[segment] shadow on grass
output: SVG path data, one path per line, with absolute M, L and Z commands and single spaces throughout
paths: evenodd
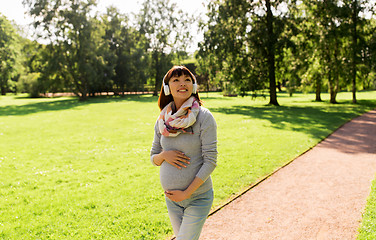
M 242 115 L 251 118 L 263 119 L 270 122 L 270 126 L 277 129 L 283 129 L 301 132 L 308 134 L 317 139 L 322 139 L 326 137 L 340 126 L 361 114 L 376 107 L 376 101 L 362 100 L 358 105 L 345 104 L 310 106 L 281 106 L 277 107 L 273 106 L 233 106 L 229 108 L 211 108 L 210 110 L 213 112 L 223 113 L 229 115 Z
M 153 102 L 157 103 L 158 98 L 150 95 L 136 96 L 138 95 L 127 95 L 123 97 L 119 96 L 102 96 L 91 98 L 85 101 L 80 101 L 76 98 L 72 97 L 71 99 L 59 99 L 59 98 L 48 101 L 38 102 L 21 105 L 14 105 L 4 106 L 0 107 L 0 116 L 19 115 L 26 115 L 40 112 L 49 111 L 58 111 L 76 108 L 76 107 L 88 105 L 93 104 L 103 103 L 120 102 Z
M 209 97 L 203 94 L 200 94 L 200 99 L 204 101 L 207 100 L 219 100 L 223 101 L 224 100 L 226 101 L 235 100 L 231 97 L 215 96 L 214 97 L 212 96 Z

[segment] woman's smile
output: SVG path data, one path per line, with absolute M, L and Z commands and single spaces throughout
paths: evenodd
M 189 91 L 185 88 L 181 88 L 183 89 L 178 89 L 178 92 L 185 92 Z
M 178 108 L 192 95 L 193 87 L 193 81 L 191 77 L 186 75 L 183 75 L 179 76 L 173 76 L 169 81 L 169 87 L 174 100 L 177 107 Z

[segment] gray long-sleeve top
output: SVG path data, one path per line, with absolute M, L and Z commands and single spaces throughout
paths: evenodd
M 163 190 L 184 190 L 191 184 L 195 177 L 198 177 L 205 182 L 197 189 L 193 195 L 204 193 L 212 188 L 212 181 L 210 175 L 216 167 L 217 155 L 217 135 L 216 130 L 217 126 L 213 116 L 209 110 L 201 106 L 196 121 L 192 126 L 193 130 L 193 134 L 189 133 L 182 133 L 175 137 L 166 137 L 160 134 L 159 128 L 157 122 L 155 125 L 155 132 L 151 152 L 151 161 L 154 166 L 153 156 L 163 151 L 173 150 L 177 150 L 182 152 L 190 158 L 190 164 L 186 164 L 186 168 L 179 169 L 164 161 L 160 167 L 160 179 Z

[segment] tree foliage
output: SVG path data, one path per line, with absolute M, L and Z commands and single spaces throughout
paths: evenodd
M 154 91 L 157 92 L 163 73 L 170 67 L 172 57 L 178 52 L 185 52 L 191 37 L 188 30 L 191 19 L 168 0 L 162 0 L 144 1 L 142 10 L 137 17 L 137 25 L 130 25 L 128 16 L 122 14 L 114 7 L 109 7 L 106 13 L 101 15 L 93 13 L 93 8 L 97 5 L 95 0 L 55 0 L 51 1 L 37 0 L 24 0 L 24 4 L 28 6 L 30 15 L 35 19 L 34 25 L 39 35 L 48 41 L 47 54 L 43 55 L 48 59 L 45 68 L 46 75 L 41 74 L 40 81 L 48 82 L 51 78 L 57 81 L 61 80 L 66 90 L 71 91 L 83 99 L 98 92 L 107 91 L 112 91 L 116 94 L 122 94 L 126 91 L 137 91 L 144 90 L 144 84 L 154 82 L 155 86 Z
M 99 22 L 94 18 L 89 16 L 92 9 L 96 4 L 94 0 L 83 1 L 77 0 L 57 0 L 53 1 L 31 0 L 25 0 L 24 2 L 30 9 L 30 13 L 36 20 L 34 23 L 35 27 L 42 29 L 45 34 L 43 37 L 49 40 L 51 61 L 48 61 L 49 65 L 48 68 L 57 75 L 57 79 L 64 79 L 66 86 L 82 99 L 86 99 L 89 94 L 95 92 L 97 87 L 102 86 L 106 86 L 107 77 L 106 73 L 111 72 L 108 68 L 109 66 L 104 58 L 107 49 L 102 47 L 104 44 L 100 34 L 101 28 Z
M 295 2 L 273 1 L 257 1 L 253 2 L 242 0 L 234 0 L 230 1 L 212 1 L 208 6 L 208 21 L 201 25 L 205 32 L 204 37 L 204 41 L 200 46 L 200 51 L 198 57 L 204 59 L 214 57 L 220 60 L 214 63 L 221 72 L 220 76 L 226 77 L 222 81 L 229 82 L 236 85 L 243 94 L 247 91 L 255 91 L 269 87 L 270 97 L 270 104 L 278 105 L 276 93 L 276 73 L 281 64 L 284 49 L 288 47 L 287 43 L 290 35 L 286 30 L 286 26 L 290 25 L 288 12 L 290 7 Z
M 316 100 L 321 101 L 320 92 L 326 88 L 330 93 L 330 102 L 336 103 L 336 95 L 342 89 L 347 89 L 352 83 L 353 101 L 356 102 L 355 93 L 359 85 L 355 80 L 361 76 L 360 71 L 367 74 L 370 53 L 373 49 L 367 46 L 367 32 L 371 28 L 370 20 L 363 17 L 367 13 L 372 13 L 373 6 L 366 1 L 356 0 L 322 0 L 318 1 L 308 0 L 302 1 L 284 0 L 272 1 L 268 0 L 258 1 L 233 0 L 228 1 L 215 0 L 208 3 L 207 21 L 201 23 L 201 28 L 204 32 L 204 40 L 200 45 L 200 49 L 197 55 L 197 60 L 203 65 L 199 67 L 200 72 L 215 80 L 230 83 L 237 87 L 238 92 L 255 91 L 269 87 L 270 99 L 270 104 L 279 105 L 276 96 L 276 87 L 282 85 L 292 94 L 297 89 L 301 89 L 302 83 L 305 89 L 316 90 Z
M 311 64 L 307 65 L 307 73 L 304 77 L 306 80 L 310 78 L 315 79 L 316 93 L 316 100 L 321 100 L 319 95 L 324 81 L 327 83 L 331 103 L 336 103 L 336 95 L 341 89 L 345 89 L 352 85 L 353 97 L 353 102 L 357 102 L 355 94 L 357 88 L 356 79 L 360 77 L 358 73 L 360 69 L 367 70 L 362 65 L 367 61 L 364 53 L 368 51 L 366 37 L 369 20 L 361 16 L 371 10 L 369 5 L 366 1 L 352 0 L 347 1 L 325 0 L 321 1 L 305 1 L 300 6 L 306 15 L 303 24 L 306 42 L 309 42 L 310 50 L 313 56 L 310 60 Z M 307 81 L 308 85 L 311 81 Z
M 213 0 L 208 2 L 206 15 L 200 23 L 200 29 L 204 34 L 204 38 L 195 54 L 196 61 L 192 61 L 191 69 L 198 73 L 199 82 L 203 85 L 200 89 L 213 90 L 221 89 L 228 94 L 238 94 L 245 95 L 251 92 L 255 96 L 269 90 L 269 104 L 278 105 L 276 89 L 288 91 L 291 95 L 296 91 L 316 91 L 316 100 L 321 102 L 321 92 L 326 91 L 330 92 L 330 102 L 335 103 L 337 92 L 344 90 L 353 90 L 353 102 L 356 102 L 356 90 L 375 88 L 376 67 L 375 6 L 370 2 L 363 0 L 321 0 L 317 1 L 273 0 L 254 1 L 240 0 Z M 72 92 L 83 99 L 98 93 L 107 92 L 123 95 L 128 91 L 136 91 L 153 90 L 155 95 L 159 91 L 163 75 L 172 65 L 190 57 L 187 51 L 192 39 L 191 25 L 194 19 L 179 9 L 179 5 L 168 0 L 145 0 L 142 4 L 142 8 L 133 18 L 120 12 L 114 7 L 110 7 L 102 14 L 94 11 L 96 4 L 96 0 L 24 0 L 30 16 L 34 18 L 35 33 L 42 41 L 36 42 L 20 37 L 18 27 L 13 25 L 4 17 L 0 17 L 1 26 L 0 33 L 0 86 L 2 95 L 9 91 L 26 91 L 37 97 L 41 93 Z
M 1 95 L 5 95 L 8 90 L 9 86 L 9 82 L 15 70 L 16 61 L 18 50 L 19 43 L 18 42 L 18 36 L 15 29 L 5 16 L 0 15 L 0 89 Z
M 154 91 L 154 95 L 156 95 L 160 88 L 163 76 L 171 66 L 171 63 L 174 53 L 182 52 L 186 51 L 187 47 L 191 41 L 192 36 L 189 30 L 191 21 L 190 17 L 180 9 L 176 3 L 171 3 L 170 0 L 147 0 L 143 2 L 141 11 L 138 16 L 138 21 L 140 34 L 144 35 L 147 40 L 147 50 L 151 52 L 151 60 L 150 73 L 153 77 L 155 86 Z

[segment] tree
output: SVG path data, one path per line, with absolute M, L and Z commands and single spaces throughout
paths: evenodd
M 100 23 L 94 17 L 90 17 L 92 7 L 96 5 L 95 0 L 55 0 L 51 1 L 35 0 L 24 0 L 24 4 L 28 6 L 30 15 L 35 18 L 34 27 L 42 29 L 45 38 L 49 40 L 50 49 L 53 50 L 52 57 L 63 60 L 57 64 L 53 63 L 53 68 L 57 74 L 61 75 L 66 82 L 66 85 L 82 100 L 86 99 L 90 93 L 92 94 L 97 91 L 103 86 L 103 82 L 109 79 L 107 73 L 111 72 L 111 65 L 109 69 L 105 69 L 109 66 L 104 58 L 106 49 L 103 46 Z
M 374 85 L 372 86 L 375 90 L 376 88 L 376 20 L 371 18 L 370 23 L 372 23 L 368 26 L 370 30 L 371 34 L 369 34 L 369 38 L 367 40 L 367 48 L 364 52 L 364 55 L 367 55 L 366 59 L 368 60 L 365 65 L 371 70 L 373 74 L 371 74 L 372 78 L 371 83 L 368 84 L 370 85 Z
M 191 40 L 191 35 L 189 31 L 189 26 L 191 21 L 188 15 L 181 10 L 178 10 L 178 6 L 168 0 L 145 0 L 140 13 L 138 16 L 138 21 L 140 33 L 146 37 L 149 45 L 146 47 L 151 53 L 151 74 L 154 78 L 155 83 L 154 95 L 156 95 L 160 88 L 162 79 L 164 74 L 170 67 L 172 58 L 171 54 L 177 51 L 185 51 Z
M 5 95 L 8 90 L 8 82 L 11 78 L 16 62 L 18 42 L 17 39 L 18 38 L 15 29 L 7 19 L 6 17 L 0 14 L 0 89 L 1 95 Z
M 357 68 L 356 70 L 357 64 L 357 56 L 358 48 L 357 44 L 358 38 L 358 34 L 357 27 L 359 19 L 358 14 L 359 16 L 359 9 L 358 2 L 357 0 L 353 0 L 352 4 L 351 5 L 352 12 L 351 16 L 352 22 L 351 20 L 352 30 L 352 58 L 352 69 L 351 67 L 352 75 L 352 86 L 353 84 L 352 91 L 352 102 L 355 103 L 357 102 L 356 97 L 356 76 Z
M 292 40 L 295 46 L 294 55 L 301 69 L 299 75 L 302 80 L 302 89 L 305 91 L 315 91 L 315 101 L 322 101 L 321 97 L 321 93 L 323 89 L 324 67 L 320 62 L 321 57 L 320 44 L 322 33 L 321 25 L 319 23 L 319 18 L 315 15 L 317 6 L 315 3 L 310 4 L 310 2 L 305 2 L 297 5 L 297 9 L 294 9 L 293 15 L 295 20 L 298 33 Z M 291 62 L 287 62 L 286 65 L 291 65 Z
M 246 3 L 239 1 L 228 1 L 221 4 L 217 1 L 208 4 L 209 13 L 206 15 L 210 18 L 207 24 L 201 23 L 201 27 L 204 31 L 204 42 L 199 44 L 200 49 L 196 57 L 199 63 L 199 72 L 211 78 L 211 83 L 219 83 L 224 90 L 226 94 L 233 94 L 238 89 L 242 88 L 241 82 L 247 80 L 250 70 L 248 62 L 249 54 L 246 54 L 246 43 L 243 36 L 247 33 L 245 28 L 247 25 L 245 16 L 247 8 L 243 5 Z
M 276 90 L 275 69 L 275 44 L 276 46 L 277 37 L 273 28 L 274 22 L 274 17 L 272 12 L 270 0 L 265 0 L 266 10 L 266 14 L 267 44 L 266 44 L 268 72 L 269 76 L 270 98 L 270 100 L 269 104 L 275 105 L 279 106 L 277 99 Z
M 266 41 L 261 46 L 264 50 L 265 53 L 268 71 L 270 98 L 269 104 L 278 106 L 276 91 L 276 72 L 281 71 L 280 67 L 285 58 L 294 53 L 291 49 L 295 46 L 291 40 L 297 33 L 296 28 L 297 23 L 292 13 L 294 12 L 297 4 L 294 0 L 287 1 L 279 0 L 275 1 L 265 0 L 266 1 L 255 2 L 252 8 L 257 19 L 260 19 L 261 27 L 266 28 Z M 291 83 L 297 81 L 297 69 L 295 65 L 295 69 L 291 69 L 289 82 Z
M 314 55 L 318 57 L 320 65 L 314 64 L 310 66 L 324 73 L 321 78 L 327 80 L 331 103 L 336 103 L 336 95 L 340 89 L 352 85 L 353 98 L 353 102 L 356 103 L 356 90 L 357 86 L 356 82 L 357 74 L 361 63 L 366 61 L 365 58 L 368 51 L 366 45 L 366 37 L 365 26 L 369 25 L 367 20 L 361 17 L 365 10 L 370 7 L 366 1 L 358 0 L 338 1 L 340 0 L 326 0 L 314 1 L 306 0 L 303 5 L 306 7 L 306 20 L 307 26 L 309 25 L 311 30 L 307 31 L 312 36 L 311 40 L 314 49 Z M 366 67 L 361 70 L 366 70 Z
M 140 70 L 144 67 L 148 65 L 147 61 L 148 59 L 147 54 L 145 51 L 145 39 L 144 35 L 138 33 L 135 28 L 129 25 L 127 16 L 120 14 L 117 8 L 110 7 L 102 18 L 105 28 L 105 34 L 103 37 L 106 41 L 112 55 L 110 59 L 114 62 L 115 68 L 115 75 L 113 76 L 114 82 L 117 87 L 116 92 L 121 92 L 122 96 L 127 88 L 129 91 L 140 90 L 144 88 L 140 86 L 146 81 L 146 76 L 145 71 Z
M 342 49 L 344 40 L 344 22 L 343 9 L 337 0 L 333 0 L 311 1 L 309 0 L 303 3 L 307 6 L 307 19 L 311 18 L 311 22 L 316 23 L 310 34 L 314 36 L 312 39 L 315 50 L 317 54 L 315 54 L 319 59 L 320 68 L 322 73 L 322 78 L 326 78 L 330 95 L 330 103 L 336 103 L 336 96 L 340 87 L 340 80 L 343 76 L 342 66 L 345 64 L 344 49 Z M 317 64 L 312 66 L 317 68 Z M 312 31 L 317 31 L 314 34 Z
M 269 104 L 278 105 L 276 90 L 276 71 L 278 71 L 276 61 L 282 61 L 285 49 L 289 47 L 286 40 L 292 36 L 288 34 L 282 34 L 285 30 L 287 25 L 293 26 L 292 22 L 288 23 L 289 17 L 289 9 L 294 6 L 295 1 L 247 1 L 243 0 L 219 1 L 210 2 L 208 6 L 209 11 L 207 15 L 209 19 L 205 27 L 204 42 L 201 46 L 199 57 L 203 58 L 207 55 L 214 55 L 220 60 L 217 64 L 220 70 L 232 83 L 237 85 L 244 92 L 247 90 L 255 91 L 263 88 L 268 84 L 270 95 L 270 100 Z
M 38 42 L 27 39 L 21 39 L 22 50 L 21 51 L 22 53 L 20 57 L 21 59 L 20 65 L 23 66 L 18 68 L 18 73 L 20 77 L 17 86 L 17 90 L 29 93 L 31 97 L 39 97 L 41 93 L 52 92 L 56 92 L 62 89 L 63 85 L 61 81 L 50 81 L 51 78 L 45 76 L 49 73 L 46 67 L 48 61 L 52 61 L 52 59 L 46 58 L 45 55 L 47 54 L 46 47 Z
M 365 32 L 366 26 L 370 26 L 370 21 L 365 18 L 366 17 L 361 17 L 361 13 L 363 16 L 365 12 L 371 13 L 374 12 L 374 8 L 373 4 L 368 1 L 362 0 L 349 0 L 344 2 L 345 9 L 346 7 L 348 19 L 349 17 L 348 26 L 349 36 L 351 36 L 351 44 L 349 47 L 351 54 L 350 60 L 351 64 L 351 72 L 352 94 L 352 102 L 355 103 L 357 102 L 356 98 L 357 82 L 357 73 L 360 69 L 359 70 L 359 66 L 364 60 L 361 55 L 361 51 L 366 44 L 366 40 L 365 40 L 367 33 Z

